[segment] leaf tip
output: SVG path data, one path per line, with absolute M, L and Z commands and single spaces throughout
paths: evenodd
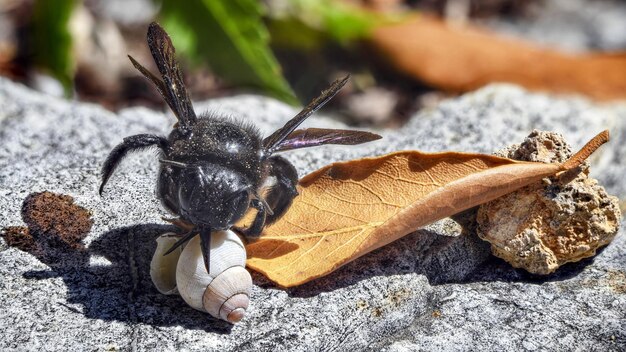
M 608 130 L 604 130 L 593 138 L 574 155 L 569 159 L 562 164 L 563 170 L 570 170 L 579 166 L 583 162 L 602 145 L 608 142 L 610 138 Z

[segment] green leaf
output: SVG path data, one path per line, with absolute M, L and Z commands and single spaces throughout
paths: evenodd
M 270 18 L 267 25 L 271 36 L 271 42 L 272 46 L 277 47 L 288 48 L 303 51 L 313 51 L 318 50 L 325 45 L 328 40 L 328 36 L 324 33 L 316 29 L 309 26 L 298 19 L 293 17 L 288 17 L 282 18 Z
M 212 0 L 184 1 L 164 0 L 162 4 L 162 24 L 170 35 L 177 49 L 196 62 L 207 62 L 216 74 L 231 84 L 259 89 L 279 99 L 291 104 L 298 104 L 297 99 L 281 73 L 280 67 L 269 47 L 269 35 L 261 19 L 262 12 L 260 4 L 255 0 Z
M 72 90 L 72 85 L 75 69 L 75 64 L 72 52 L 72 37 L 69 31 L 69 21 L 76 4 L 76 0 L 37 0 L 34 6 L 33 21 L 34 25 L 33 36 L 33 40 L 36 63 L 47 71 L 61 82 L 68 96 Z
M 279 45 L 310 50 L 323 44 L 321 36 L 344 45 L 367 37 L 375 27 L 398 20 L 396 16 L 369 11 L 341 1 L 325 0 L 290 0 L 274 8 L 270 5 L 270 26 L 273 42 Z

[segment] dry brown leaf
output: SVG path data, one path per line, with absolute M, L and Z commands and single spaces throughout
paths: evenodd
M 539 47 L 527 42 L 499 36 L 493 32 L 468 25 L 460 25 L 448 24 L 440 20 L 422 16 L 399 23 L 375 28 L 369 41 L 373 48 L 393 67 L 421 81 L 443 90 L 459 92 L 471 91 L 493 82 L 508 82 L 518 84 L 532 90 L 585 94 L 593 98 L 604 100 L 626 98 L 626 53 L 576 55 L 563 53 Z
M 277 222 L 266 228 L 261 237 L 247 245 L 249 267 L 264 274 L 280 286 L 289 287 L 301 284 L 327 274 L 347 263 L 416 230 L 424 225 L 494 199 L 545 177 L 577 168 L 592 152 L 608 140 L 608 130 L 595 137 L 574 156 L 563 164 L 549 164 L 517 161 L 488 155 L 450 152 L 429 154 L 413 151 L 398 152 L 379 157 L 331 164 L 304 177 L 298 187 L 299 195 L 287 213 Z

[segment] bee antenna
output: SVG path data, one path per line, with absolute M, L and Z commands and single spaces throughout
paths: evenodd
M 183 168 L 188 167 L 188 164 L 187 164 L 180 162 L 164 159 L 159 159 L 159 162 L 169 165 Z

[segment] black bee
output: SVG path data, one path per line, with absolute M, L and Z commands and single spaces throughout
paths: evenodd
M 296 170 L 287 160 L 274 154 L 281 151 L 327 144 L 339 144 L 354 145 L 382 138 L 374 133 L 345 130 L 312 128 L 295 130 L 303 121 L 330 100 L 345 84 L 349 77 L 336 81 L 280 129 L 263 139 L 253 125 L 226 118 L 210 115 L 196 116 L 184 84 L 182 75 L 175 57 L 175 50 L 167 33 L 157 23 L 150 23 L 147 39 L 152 55 L 162 76 L 162 81 L 129 56 L 134 66 L 152 82 L 179 120 L 167 138 L 149 134 L 141 134 L 127 137 L 110 152 L 102 168 L 102 181 L 99 191 L 101 195 L 105 185 L 121 160 L 130 152 L 156 147 L 160 150 L 160 167 L 157 185 L 157 194 L 165 208 L 178 216 L 173 222 L 180 224 L 191 224 L 192 229 L 178 240 L 168 253 L 196 235 L 200 234 L 205 266 L 208 272 L 211 231 L 230 229 L 251 207 L 258 211 L 249 228 L 240 230 L 247 236 L 258 236 L 265 225 L 274 222 L 283 215 L 297 195 L 296 186 L 298 179 Z M 274 177 L 274 183 L 264 195 L 260 194 L 261 188 Z

